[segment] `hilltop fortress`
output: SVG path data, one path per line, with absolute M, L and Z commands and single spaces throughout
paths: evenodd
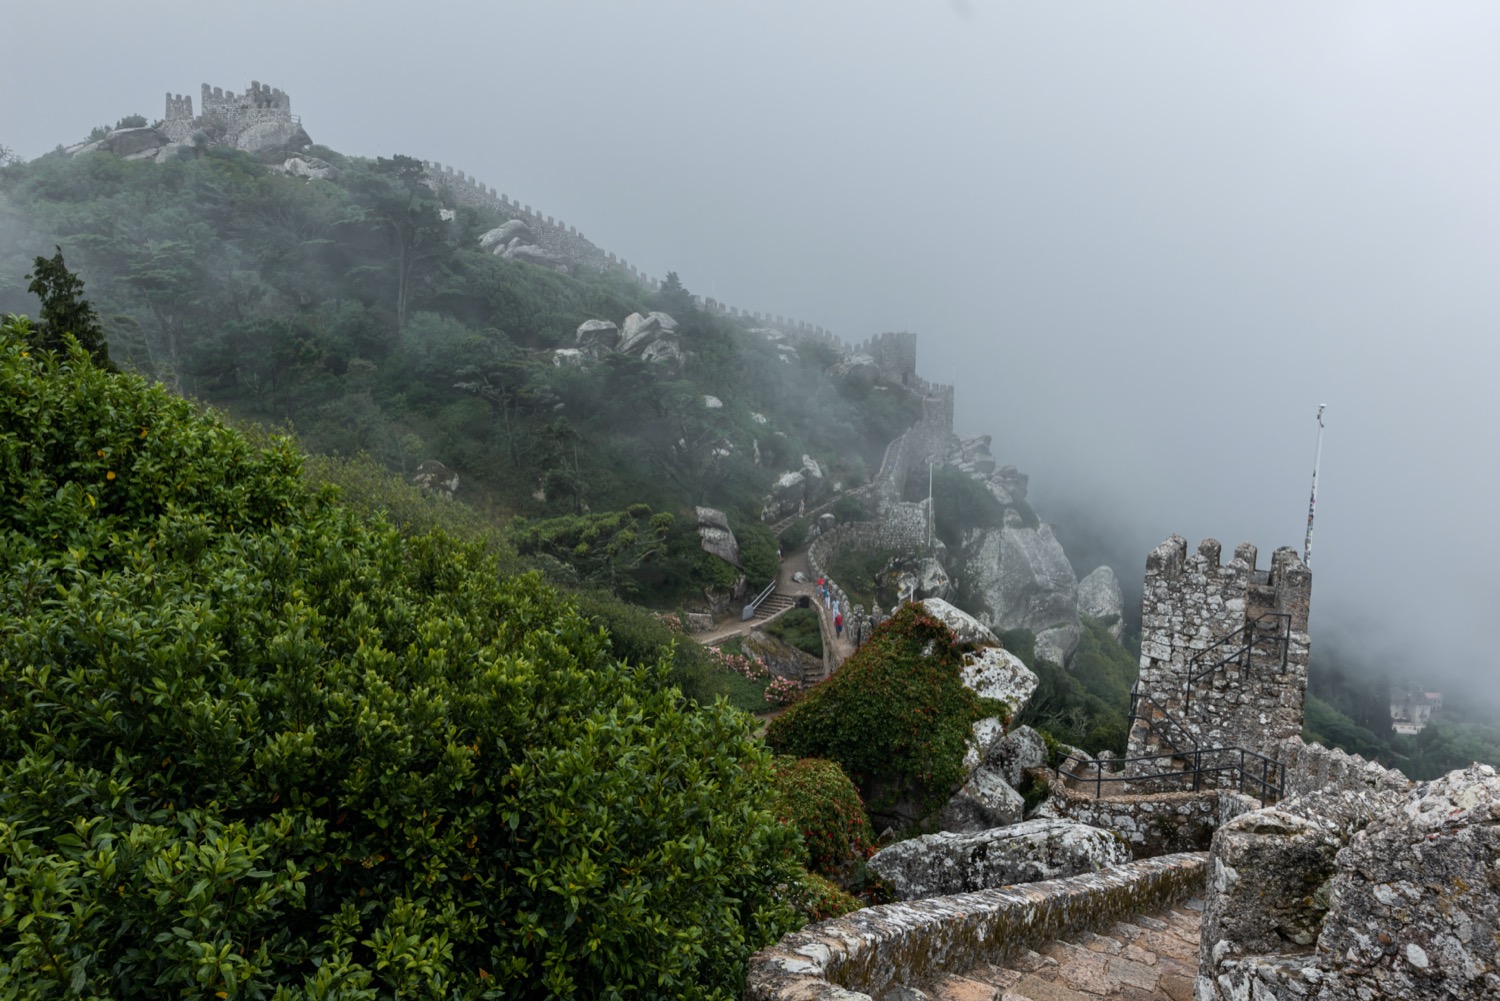
M 302 129 L 300 118 L 291 114 L 290 96 L 281 90 L 252 81 L 247 89 L 238 94 L 205 83 L 201 85 L 200 115 L 194 116 L 192 96 L 166 94 L 164 121 L 158 128 L 172 143 L 188 143 L 197 134 L 202 134 L 211 142 L 253 152 L 275 149 L 302 149 L 312 142 Z

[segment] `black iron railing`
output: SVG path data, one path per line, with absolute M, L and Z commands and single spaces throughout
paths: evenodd
M 1205 788 L 1231 788 L 1256 798 L 1266 805 L 1279 801 L 1285 793 L 1285 765 L 1255 751 L 1238 747 L 1195 748 L 1190 751 L 1107 759 L 1065 759 L 1056 770 L 1059 777 L 1082 783 L 1085 790 L 1092 784 L 1095 798 L 1103 797 L 1106 784 L 1129 792 L 1129 785 L 1179 785 L 1183 791 L 1201 791 Z M 1165 763 L 1161 771 L 1142 770 L 1151 762 Z M 1120 766 L 1120 772 L 1106 773 L 1105 766 Z M 1184 766 L 1176 766 L 1176 761 L 1186 761 Z M 1230 782 L 1221 780 L 1227 774 Z
M 1059 776 L 1093 786 L 1095 798 L 1104 796 L 1104 786 L 1122 786 L 1122 792 L 1129 792 L 1128 785 L 1180 785 L 1183 791 L 1201 792 L 1206 788 L 1234 788 L 1269 805 L 1287 794 L 1287 766 L 1247 747 L 1195 747 L 1187 752 L 1172 752 L 1161 755 L 1140 755 L 1135 758 L 1067 758 L 1058 768 Z M 1165 762 L 1157 771 L 1144 766 L 1147 762 Z M 1122 768 L 1107 774 L 1106 765 Z
M 1146 691 L 1141 681 L 1137 680 L 1132 686 L 1128 728 L 1133 729 L 1136 723 L 1140 722 L 1166 746 L 1179 753 L 1197 749 L 1198 743 L 1195 737 L 1159 702 Z
M 1247 622 L 1189 660 L 1183 710 L 1185 714 L 1190 709 L 1195 685 L 1231 664 L 1248 671 L 1253 653 L 1269 654 L 1272 658 L 1278 658 L 1283 673 L 1287 667 L 1290 632 L 1290 615 L 1286 613 L 1265 613 Z

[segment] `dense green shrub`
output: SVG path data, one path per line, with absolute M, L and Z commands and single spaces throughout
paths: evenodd
M 13 323 L 0 344 L 0 962 L 8 996 L 215 997 L 739 996 L 746 956 L 790 927 L 786 887 L 797 882 L 795 836 L 757 805 L 770 798 L 769 763 L 738 712 L 689 707 L 668 683 L 665 663 L 620 664 L 598 628 L 534 576 L 504 579 L 486 548 L 437 534 L 406 537 L 302 485 L 299 454 L 285 441 L 264 449 L 161 389 L 96 369 L 82 352 L 28 357 Z
M 757 521 L 746 521 L 734 530 L 739 545 L 742 568 L 752 588 L 757 591 L 778 577 L 780 569 L 780 561 L 777 549 L 777 540 L 768 527 Z
M 1031 668 L 1038 678 L 1038 686 L 1014 722 L 1028 725 L 1057 740 L 1094 754 L 1105 749 L 1124 754 L 1128 737 L 1129 692 L 1138 669 L 1134 660 L 1098 621 L 1084 619 L 1079 648 L 1069 669 L 1035 656 L 1035 636 L 1025 629 L 1001 632 L 1001 643 Z
M 808 867 L 812 871 L 842 885 L 853 873 L 872 853 L 873 837 L 863 805 L 853 784 L 835 762 L 817 759 L 779 756 L 773 759 L 773 788 L 772 811 L 777 820 L 799 832 L 808 853 Z
M 799 517 L 791 522 L 779 535 L 778 540 L 787 551 L 798 549 L 806 544 L 811 523 L 806 517 Z
M 814 609 L 792 608 L 766 623 L 762 630 L 815 657 L 821 658 L 824 652 L 818 612 Z
M 882 623 L 836 674 L 816 687 L 768 726 L 765 742 L 778 754 L 835 760 L 866 792 L 877 783 L 889 783 L 920 798 L 927 807 L 943 802 L 963 776 L 962 759 L 971 724 L 993 711 L 961 679 L 962 656 L 948 627 L 912 603 Z M 882 804 L 870 803 L 878 811 Z
M 803 872 L 793 889 L 792 902 L 798 913 L 809 923 L 832 919 L 852 912 L 864 906 L 862 901 L 830 880 L 813 872 Z

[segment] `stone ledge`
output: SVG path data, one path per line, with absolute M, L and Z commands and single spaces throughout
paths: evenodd
M 1202 892 L 1208 870 L 1207 853 L 1184 853 L 1133 862 L 1096 873 L 993 890 L 867 908 L 833 920 L 812 925 L 755 954 L 749 962 L 745 1001 L 866 1001 L 894 983 L 916 983 L 987 962 L 999 962 L 1025 948 L 1098 928 L 1140 912 L 1161 909 Z

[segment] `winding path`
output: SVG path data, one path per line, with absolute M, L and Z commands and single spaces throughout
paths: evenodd
M 1036 951 L 1028 950 L 1002 966 L 985 964 L 921 987 L 928 996 L 939 1001 L 1192 1001 L 1202 907 L 1201 900 L 1190 900 L 1172 909 L 1119 922 L 1102 934 L 1087 933 L 1070 941 L 1051 941 Z

